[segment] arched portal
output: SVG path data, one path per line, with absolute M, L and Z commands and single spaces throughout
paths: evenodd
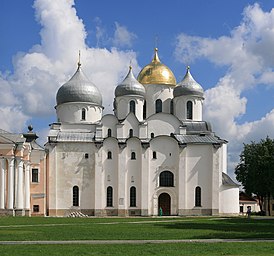
M 158 199 L 158 205 L 159 215 L 161 215 L 161 214 L 165 216 L 167 216 L 171 214 L 171 198 L 169 194 L 167 193 L 164 193 L 160 194 L 160 195 Z

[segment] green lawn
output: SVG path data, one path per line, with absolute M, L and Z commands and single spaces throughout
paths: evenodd
M 274 219 L 267 219 L 225 218 L 157 218 L 43 218 L 35 217 L 31 218 L 17 217 L 2 217 L 0 220 L 0 241 L 53 240 L 150 240 L 191 239 L 208 239 L 212 238 L 223 239 L 274 239 Z M 92 245 L 84 244 L 62 245 L 0 245 L 0 255 L 63 255 L 95 255 L 195 255 L 274 255 L 274 243 L 266 242 L 241 242 L 237 243 L 208 243 L 152 244 Z

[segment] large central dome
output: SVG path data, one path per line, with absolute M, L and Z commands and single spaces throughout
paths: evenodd
M 171 86 L 175 86 L 176 84 L 176 80 L 174 75 L 172 71 L 165 65 L 160 62 L 158 55 L 158 50 L 156 47 L 154 57 L 151 63 L 145 66 L 140 72 L 137 79 L 141 84 L 159 84 Z

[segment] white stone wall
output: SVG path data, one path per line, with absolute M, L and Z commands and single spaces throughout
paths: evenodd
M 222 185 L 220 188 L 220 214 L 231 214 L 235 215 L 239 214 L 239 188 L 231 187 Z

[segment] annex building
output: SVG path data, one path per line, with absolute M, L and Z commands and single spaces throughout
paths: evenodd
M 43 196 L 43 200 L 30 201 L 29 205 L 24 203 L 15 205 L 11 210 L 9 188 L 2 186 L 2 173 L 6 172 L 4 180 L 9 185 L 9 159 L 0 170 L 0 194 L 5 193 L 5 199 L 0 198 L 0 207 L 13 211 L 28 210 L 32 213 L 38 208 L 44 211 L 39 213 L 51 216 L 66 216 L 73 212 L 80 212 L 87 215 L 98 216 L 155 216 L 160 214 L 167 215 L 218 215 L 239 213 L 239 188 L 227 174 L 227 141 L 216 136 L 209 123 L 202 118 L 204 94 L 203 88 L 193 78 L 188 67 L 183 80 L 177 83 L 172 71 L 159 60 L 156 48 L 152 61 L 142 69 L 136 80 L 131 67 L 124 79 L 116 86 L 113 104 L 114 113 L 103 115 L 102 93 L 84 74 L 79 63 L 76 71 L 69 81 L 60 87 L 56 96 L 56 106 L 57 122 L 51 124 L 47 142 L 45 146 L 44 158 L 40 156 L 41 162 L 32 168 L 31 163 L 22 169 L 20 160 L 13 168 L 15 175 L 14 184 L 17 190 L 13 196 L 15 203 L 23 190 L 18 184 L 22 179 L 22 172 L 29 171 L 29 179 L 25 178 L 22 183 L 25 201 L 29 202 L 28 196 L 38 198 Z M 41 180 L 43 184 L 41 191 L 32 192 L 33 183 L 38 185 Z M 33 181 L 34 169 L 37 169 L 37 178 Z M 24 153 L 19 157 L 24 158 Z

